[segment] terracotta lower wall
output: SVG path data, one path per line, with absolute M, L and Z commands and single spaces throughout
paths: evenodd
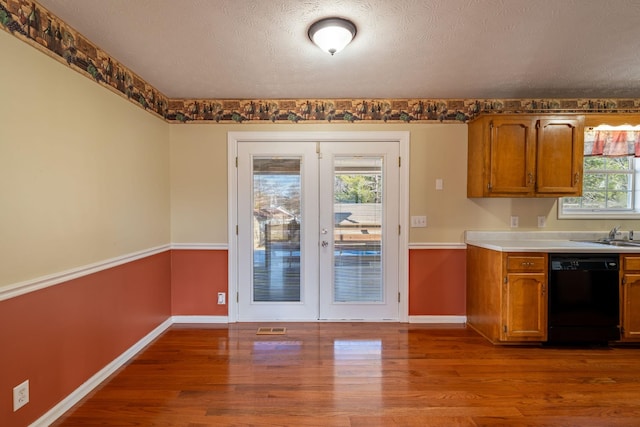
M 0 302 L 0 425 L 10 427 L 27 425 L 39 418 L 116 358 L 173 315 L 228 316 L 227 305 L 217 305 L 217 292 L 228 292 L 228 252 L 224 250 L 175 250 L 168 251 L 37 291 Z M 409 315 L 465 315 L 465 249 L 412 249 L 409 253 Z M 12 388 L 26 380 L 30 380 L 30 403 L 14 413 L 12 409 Z
M 228 302 L 228 250 L 172 250 L 171 282 L 172 290 L 172 315 L 181 315 L 228 316 L 228 304 L 217 305 L 217 292 L 226 292 Z
M 409 316 L 462 316 L 466 314 L 466 251 L 462 249 L 411 249 L 409 253 Z M 173 250 L 171 279 L 172 285 L 172 315 L 183 315 L 228 316 L 228 305 L 217 305 L 217 292 L 228 292 L 228 252 L 224 250 Z
M 466 249 L 410 249 L 409 254 L 409 316 L 462 316 L 466 314 Z
M 0 424 L 4 427 L 25 426 L 36 420 L 98 372 L 171 316 L 171 290 L 170 283 L 171 253 L 167 251 L 162 253 L 0 302 Z M 30 403 L 15 412 L 12 407 L 12 388 L 27 379 L 30 383 Z

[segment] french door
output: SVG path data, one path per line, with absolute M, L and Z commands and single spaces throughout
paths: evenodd
M 399 142 L 393 141 L 358 142 L 332 141 L 244 142 L 237 143 L 237 295 L 238 321 L 284 320 L 288 321 L 337 320 L 399 320 L 398 284 L 399 222 Z

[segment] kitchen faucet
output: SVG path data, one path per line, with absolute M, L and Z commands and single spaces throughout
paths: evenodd
M 621 226 L 619 225 L 614 227 L 609 231 L 608 238 L 610 240 L 615 240 L 617 234 Z

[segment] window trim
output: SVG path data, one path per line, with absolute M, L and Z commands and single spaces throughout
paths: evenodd
M 598 219 L 640 219 L 640 158 L 635 158 L 633 164 L 634 190 L 632 196 L 635 205 L 632 210 L 626 209 L 617 211 L 613 209 L 609 210 L 604 209 L 602 210 L 586 210 L 578 212 L 565 213 L 562 208 L 562 201 L 563 197 L 558 198 L 557 205 L 557 215 L 558 219 L 583 219 L 587 220 Z

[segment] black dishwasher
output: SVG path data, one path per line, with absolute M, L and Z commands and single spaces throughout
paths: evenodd
M 619 290 L 619 256 L 608 254 L 549 254 L 548 316 L 548 344 L 592 344 L 601 345 L 620 339 Z

